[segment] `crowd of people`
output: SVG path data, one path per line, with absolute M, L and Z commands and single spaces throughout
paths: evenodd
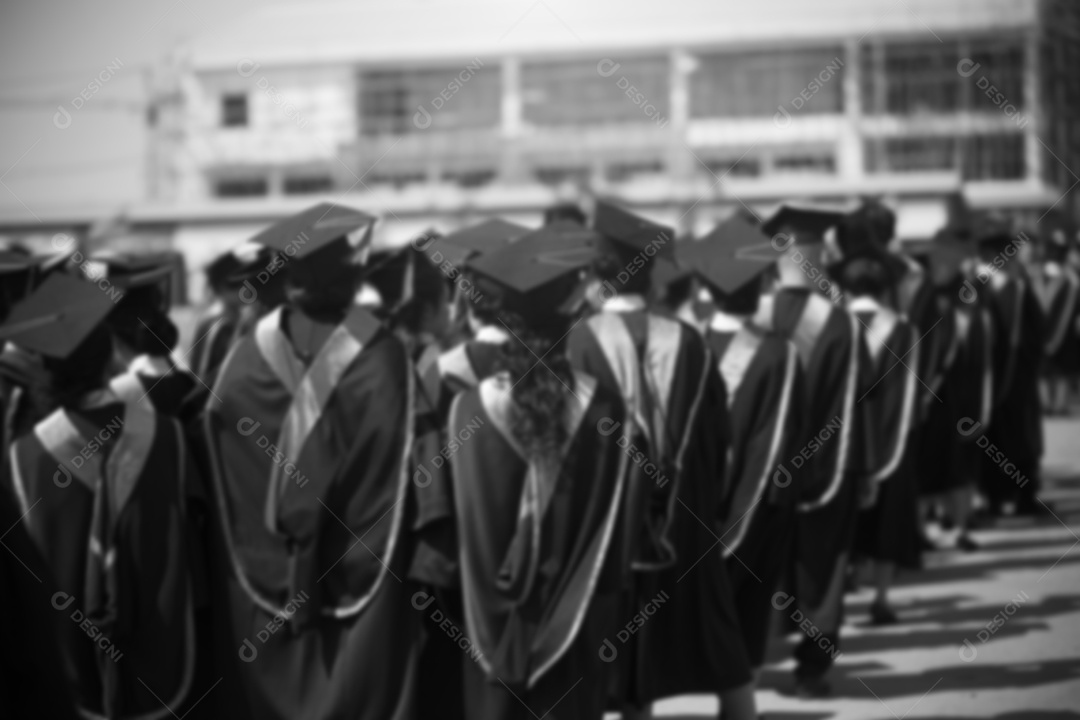
M 482 719 L 648 717 L 652 702 L 681 694 L 715 694 L 727 720 L 756 719 L 754 692 L 771 637 L 797 632 L 793 694 L 827 697 L 830 666 L 843 647 L 844 594 L 862 582 L 874 586 L 870 623 L 903 622 L 888 593 L 897 571 L 917 570 L 926 550 L 979 551 L 970 531 L 1007 514 L 1040 514 L 1041 415 L 1067 413 L 1080 363 L 1077 233 L 1062 213 L 1049 212 L 1030 227 L 954 203 L 947 223 L 929 243 L 899 246 L 894 212 L 874 198 L 848 209 L 786 203 L 766 217 L 739 211 L 701 238 L 689 238 L 607 199 L 552 206 L 537 229 L 493 219 L 444 235 L 432 230 L 401 248 L 374 247 L 372 215 L 325 203 L 278 222 L 204 268 L 215 302 L 198 325 L 182 367 L 174 357 L 180 333 L 170 316 L 172 269 L 133 253 L 37 256 L 14 247 L 0 254 L 2 490 L 0 709 L 11 718 Z

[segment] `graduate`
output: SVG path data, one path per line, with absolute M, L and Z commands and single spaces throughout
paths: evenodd
M 725 490 L 724 456 L 730 437 L 726 394 L 714 360 L 702 337 L 689 326 L 647 311 L 652 257 L 673 255 L 674 232 L 602 200 L 597 205 L 593 228 L 602 235 L 602 255 L 593 269 L 600 284 L 601 309 L 570 332 L 570 353 L 575 366 L 596 377 L 601 385 L 622 397 L 632 418 L 632 444 L 637 458 L 628 477 L 624 547 L 635 573 L 623 600 L 622 616 L 628 621 L 657 596 L 666 603 L 619 653 L 613 695 L 626 704 L 624 715 L 636 714 L 660 698 L 695 692 L 720 694 L 726 718 L 754 717 L 751 672 L 736 618 L 731 588 L 718 537 Z
M 51 379 L 46 389 L 55 409 L 6 449 L 5 490 L 18 498 L 22 524 L 49 569 L 41 580 L 51 592 L 64 662 L 58 666 L 82 714 L 115 718 L 161 718 L 187 711 L 207 688 L 195 687 L 195 602 L 193 577 L 198 560 L 188 553 L 187 504 L 194 480 L 180 424 L 139 402 L 120 400 L 107 386 L 107 369 L 112 358 L 111 338 L 103 323 L 115 304 L 98 285 L 57 273 L 10 313 L 0 330 L 0 337 L 42 357 Z
M 212 467 L 212 488 L 221 532 L 216 542 L 220 671 L 225 678 L 218 700 L 221 717 L 401 720 L 415 717 L 415 666 L 419 650 L 421 617 L 409 601 L 418 587 L 406 577 L 411 555 L 407 536 L 415 374 L 403 344 L 368 311 L 352 303 L 364 257 L 372 216 L 338 205 L 321 204 L 278 222 L 252 239 L 280 254 L 286 303 L 260 319 L 251 333 L 241 336 L 222 365 L 205 414 L 205 431 Z
M 242 269 L 242 263 L 233 250 L 222 254 L 209 263 L 204 270 L 207 288 L 214 300 L 196 323 L 190 354 L 189 365 L 193 373 L 207 384 L 212 386 L 217 370 L 228 351 L 244 303 L 239 291 L 243 288 L 242 280 L 236 280 Z
M 830 269 L 830 274 L 837 279 L 845 293 L 846 307 L 862 325 L 868 352 L 867 374 L 871 377 L 871 389 L 857 401 L 865 405 L 879 427 L 883 462 L 870 478 L 860 503 L 855 554 L 873 563 L 875 595 L 869 609 L 872 624 L 881 625 L 896 623 L 898 619 L 889 602 L 888 595 L 897 567 L 914 569 L 920 566 L 918 515 L 918 490 L 915 473 L 915 422 L 919 380 L 913 370 L 902 366 L 918 367 L 918 339 L 915 328 L 886 303 L 896 279 L 884 254 L 868 248 L 865 252 L 849 255 Z M 838 229 L 838 236 L 873 232 L 864 218 L 852 214 L 842 220 Z
M 564 342 L 583 304 L 579 277 L 595 257 L 595 235 L 577 224 L 558 223 L 528 234 L 506 248 L 483 255 L 471 265 L 485 296 L 498 299 L 499 319 L 517 336 L 506 344 L 504 368 L 455 397 L 447 432 L 461 441 L 451 457 L 464 609 L 464 633 L 470 649 L 464 663 L 465 717 L 489 720 L 600 720 L 605 710 L 607 665 L 599 651 L 618 629 L 616 607 L 623 582 L 618 533 L 628 458 L 620 446 L 630 431 L 620 398 L 587 373 L 571 367 Z
M 855 529 L 860 491 L 876 462 L 875 437 L 864 406 L 857 402 L 871 385 L 866 374 L 866 352 L 858 319 L 825 297 L 835 287 L 825 276 L 823 265 L 824 234 L 842 219 L 843 214 L 820 208 L 784 205 L 761 226 L 778 252 L 778 290 L 761 298 L 754 322 L 795 343 L 805 375 L 807 392 L 804 402 L 803 442 L 798 443 L 810 456 L 790 463 L 802 466 L 793 563 L 793 594 L 803 613 L 822 633 L 822 638 L 804 637 L 796 650 L 796 692 L 803 697 L 822 697 L 831 691 L 825 677 L 839 648 L 839 632 L 842 622 L 842 592 Z
M 1038 475 L 1043 443 L 1038 377 L 1044 350 L 1044 318 L 1029 277 L 1017 257 L 1018 249 L 1026 240 L 1005 223 L 989 219 L 976 227 L 979 261 L 977 274 L 978 292 L 986 294 L 994 319 L 994 406 L 987 439 L 1002 452 L 1009 462 L 1000 464 L 993 457 L 983 456 L 983 479 L 992 515 L 1001 515 L 1008 506 L 1020 514 L 1032 515 L 1045 514 L 1046 508 L 1035 499 L 1039 481 Z
M 178 329 L 168 316 L 172 266 L 150 257 L 110 255 L 91 260 L 103 265 L 105 280 L 122 291 L 123 295 L 106 323 L 113 336 L 114 364 L 121 371 L 110 380 L 110 388 L 121 399 L 127 401 L 145 401 L 161 413 L 175 417 L 179 415 L 185 399 L 198 383 L 193 375 L 177 367 L 170 357 L 179 339 Z
M 1044 347 L 1045 359 L 1043 364 L 1042 393 L 1044 411 L 1050 415 L 1068 414 L 1068 384 L 1080 368 L 1080 274 L 1067 263 L 1070 228 L 1061 218 L 1054 216 L 1048 219 L 1049 230 L 1040 237 L 1039 247 L 1041 259 L 1031 271 L 1032 288 L 1045 318 Z
M 728 495 L 720 535 L 744 643 L 756 674 L 764 663 L 773 596 L 782 582 L 794 536 L 795 504 L 800 487 L 791 475 L 784 475 L 779 466 L 798 452 L 805 392 L 803 370 L 794 344 L 753 323 L 764 277 L 774 266 L 774 256 L 762 248 L 768 241 L 758 228 L 738 215 L 719 225 L 698 242 L 682 242 L 676 249 L 680 265 L 694 272 L 683 314 L 702 317 L 701 307 L 713 307 L 712 315 L 705 317 L 704 334 L 726 388 L 731 418 L 731 433 L 725 483 Z

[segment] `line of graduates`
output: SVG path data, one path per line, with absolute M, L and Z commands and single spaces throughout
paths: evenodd
M 1013 258 L 1017 235 L 1003 222 L 956 212 L 920 260 L 895 250 L 893 214 L 873 200 L 852 211 L 785 204 L 764 220 L 738 214 L 701 238 L 676 241 L 674 230 L 601 199 L 591 209 L 555 206 L 536 230 L 495 219 L 445 235 L 431 231 L 403 249 L 373 248 L 373 216 L 337 205 L 321 204 L 274 224 L 206 268 L 219 302 L 199 324 L 183 370 L 171 360 L 178 333 L 168 317 L 168 273 L 141 257 L 99 253 L 89 265 L 8 253 L 0 258 L 3 440 L 4 605 L 25 622 L 6 624 L 0 679 L 0 706 L 22 717 L 453 718 L 600 718 L 607 709 L 645 718 L 653 701 L 687 693 L 716 694 L 724 719 L 756 718 L 753 692 L 773 626 L 800 611 L 813 628 L 796 646 L 795 692 L 808 698 L 828 694 L 827 674 L 838 651 L 848 569 L 865 560 L 874 566 L 873 623 L 897 622 L 887 594 L 897 568 L 918 568 L 926 508 L 945 508 L 965 545 L 974 489 L 994 512 L 1035 512 L 1041 444 L 1037 377 L 1046 356 L 1065 369 L 1075 328 L 1075 284 L 1039 282 Z

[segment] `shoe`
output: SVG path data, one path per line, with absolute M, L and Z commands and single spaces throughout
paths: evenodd
M 870 624 L 876 626 L 882 626 L 896 624 L 899 620 L 895 612 L 885 603 L 874 602 L 870 606 Z
M 811 699 L 824 698 L 831 695 L 831 685 L 821 676 L 809 677 L 796 678 L 795 685 L 795 695 L 800 698 L 805 699 Z
M 965 532 L 958 537 L 956 543 L 956 547 L 964 552 L 974 552 L 980 549 L 982 547 Z

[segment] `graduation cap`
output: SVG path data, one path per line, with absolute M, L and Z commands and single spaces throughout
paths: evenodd
M 529 316 L 540 316 L 556 314 L 569 314 L 577 310 L 577 304 L 568 302 L 580 283 L 583 270 L 591 266 L 597 257 L 600 239 L 597 233 L 571 221 L 562 220 L 526 234 L 504 248 L 476 257 L 468 263 L 482 285 L 502 290 L 504 305 Z
M 26 299 L 16 305 L 0 327 L 0 339 L 7 340 L 25 349 L 48 357 L 62 360 L 72 354 L 79 346 L 106 318 L 115 306 L 109 294 L 93 283 L 66 274 L 53 274 Z
M 102 251 L 91 256 L 86 264 L 86 275 L 92 279 L 107 278 L 111 284 L 124 288 L 144 287 L 165 281 L 173 273 L 174 267 L 171 257 L 148 254 L 121 253 L 110 251 Z
M 699 241 L 682 243 L 675 249 L 680 266 L 695 274 L 720 294 L 726 296 L 734 294 L 758 278 L 775 264 L 778 252 L 759 228 L 742 217 L 735 216 L 717 226 Z
M 445 236 L 435 238 L 423 247 L 424 253 L 438 265 L 445 261 L 458 268 L 462 268 L 467 260 L 478 255 L 501 248 L 521 236 L 529 232 L 529 228 L 498 218 L 494 218 L 456 231 Z
M 35 277 L 41 266 L 41 258 L 18 252 L 8 251 L 0 251 L 0 315 L 6 311 L 8 305 L 28 295 L 33 290 Z
M 297 259 L 303 259 L 341 239 L 347 239 L 354 248 L 358 248 L 370 242 L 372 228 L 376 218 L 361 211 L 331 203 L 322 203 L 276 222 L 253 237 L 250 241 Z
M 609 239 L 630 247 L 632 250 L 644 252 L 651 247 L 655 248 L 655 256 L 670 259 L 674 257 L 675 232 L 673 228 L 655 223 L 608 201 L 597 200 L 593 225 L 594 230 Z
M 769 218 L 762 225 L 762 229 L 768 236 L 774 236 L 780 233 L 789 233 L 794 236 L 794 242 L 798 244 L 823 243 L 825 233 L 831 228 L 839 224 L 844 216 L 844 212 L 822 207 L 784 204 Z

